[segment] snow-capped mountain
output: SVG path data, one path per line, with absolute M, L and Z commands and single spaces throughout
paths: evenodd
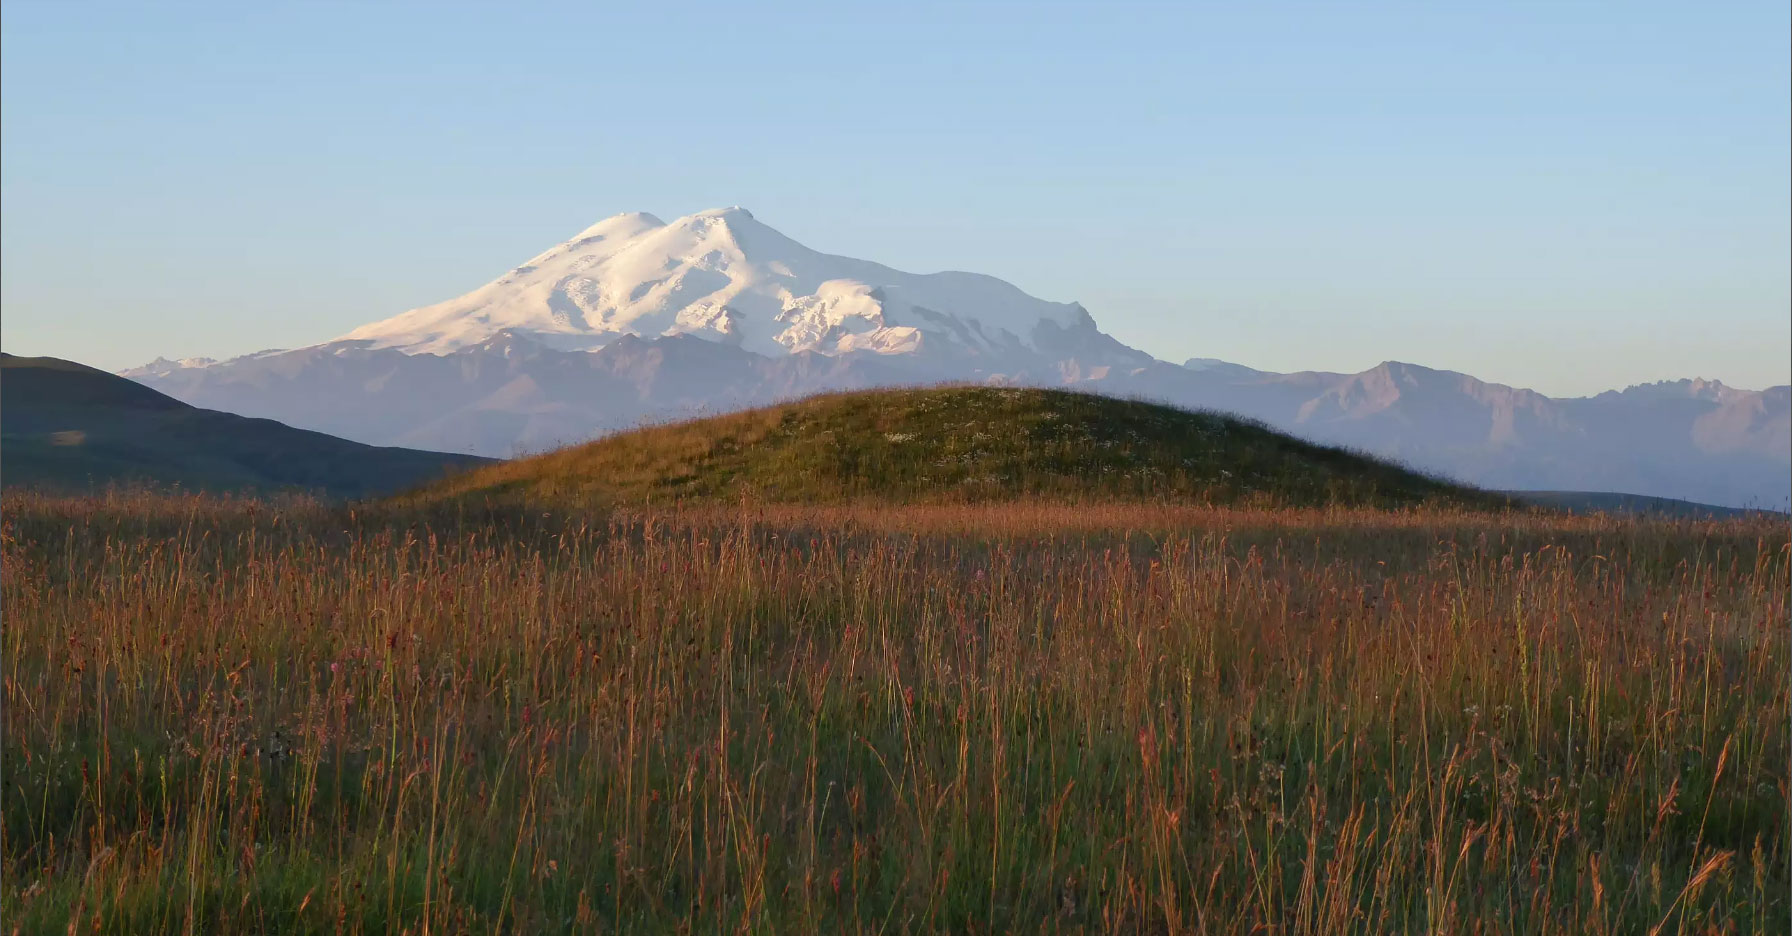
M 1314 372 L 1275 374 L 1208 358 L 1172 365 L 1112 339 L 1079 304 L 1042 301 L 995 277 L 956 272 L 916 274 L 808 249 L 735 207 L 663 222 L 646 213 L 610 217 L 460 298 L 403 313 L 305 349 L 263 351 L 226 361 L 162 359 L 122 373 L 193 405 L 270 418 L 368 443 L 504 456 L 566 444 L 650 421 L 726 411 L 833 389 L 962 381 L 1064 386 L 1242 413 L 1301 436 L 1397 458 L 1417 467 L 1495 488 L 1617 491 L 1740 506 L 1785 507 L 1792 498 L 1792 389 L 1739 390 L 1706 380 L 1664 382 L 1577 399 L 1557 399 L 1456 373 L 1391 362 L 1358 374 Z
M 1064 333 L 1095 332 L 1093 320 L 1079 304 L 1042 301 L 997 278 L 969 273 L 910 274 L 866 261 L 820 253 L 797 243 L 737 207 L 699 213 L 667 223 L 645 213 L 619 215 L 600 222 L 464 296 L 358 328 L 340 339 L 412 353 L 448 354 L 509 333 L 557 350 L 594 350 L 625 334 L 648 338 L 688 334 L 769 356 L 806 351 L 834 355 L 862 350 L 879 354 L 938 353 L 999 358 L 1059 346 Z

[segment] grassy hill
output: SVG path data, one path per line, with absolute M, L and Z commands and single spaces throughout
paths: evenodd
M 1060 390 L 958 387 L 832 394 L 731 415 L 642 429 L 529 459 L 497 464 L 448 479 L 407 497 L 411 502 L 482 498 L 587 503 L 644 503 L 749 497 L 774 502 L 908 501 L 959 502 L 1039 495 L 1072 500 L 1173 500 L 1217 503 L 1407 505 L 1432 501 L 1502 507 L 1508 499 L 1458 486 L 1346 451 L 1309 444 L 1237 418 Z
M 446 472 L 489 461 L 469 456 L 370 446 L 274 422 L 192 407 L 127 379 L 63 359 L 0 355 L 0 481 L 6 485 L 77 491 L 113 483 L 141 483 L 211 490 L 309 490 L 331 496 L 354 497 L 388 493 L 438 478 Z

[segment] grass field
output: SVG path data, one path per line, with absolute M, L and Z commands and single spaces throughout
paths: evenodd
M 1788 531 L 1784 520 L 1660 521 L 1465 512 L 1082 505 L 698 507 L 567 513 L 512 507 L 478 513 L 126 494 L 74 499 L 9 493 L 4 506 L 3 918 L 8 932 L 461 933 L 466 932 L 1785 933 L 1788 927 Z

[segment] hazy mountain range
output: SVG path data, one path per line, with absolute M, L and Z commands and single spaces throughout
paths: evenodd
M 805 248 L 736 207 L 664 222 L 643 213 L 602 221 L 465 296 L 374 323 L 322 344 L 219 360 L 161 360 L 122 373 L 193 405 L 265 417 L 367 443 L 500 456 L 548 448 L 650 421 L 730 410 L 826 390 L 954 381 L 1061 386 L 1240 413 L 1311 439 L 1348 445 L 1494 489 L 1615 491 L 1738 506 L 1786 507 L 1792 496 L 1792 387 L 1744 391 L 1701 379 L 1656 383 L 1584 398 L 1559 398 L 1395 361 L 1361 373 L 1271 373 L 1213 360 L 1167 363 L 1105 335 L 1082 305 L 1041 301 L 996 278 L 968 273 L 913 274 Z

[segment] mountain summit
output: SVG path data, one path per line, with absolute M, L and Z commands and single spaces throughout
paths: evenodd
M 358 328 L 339 339 L 412 353 L 446 354 L 505 335 L 526 338 L 556 350 L 594 350 L 625 334 L 646 338 L 692 335 L 769 356 L 808 351 L 829 355 L 858 351 L 897 355 L 923 350 L 982 357 L 1032 353 L 1061 343 L 1065 333 L 1097 334 L 1093 320 L 1079 304 L 1041 301 L 994 277 L 960 272 L 912 274 L 867 261 L 815 252 L 764 224 L 742 207 L 701 212 L 666 223 L 645 213 L 617 215 L 596 224 L 466 295 Z

